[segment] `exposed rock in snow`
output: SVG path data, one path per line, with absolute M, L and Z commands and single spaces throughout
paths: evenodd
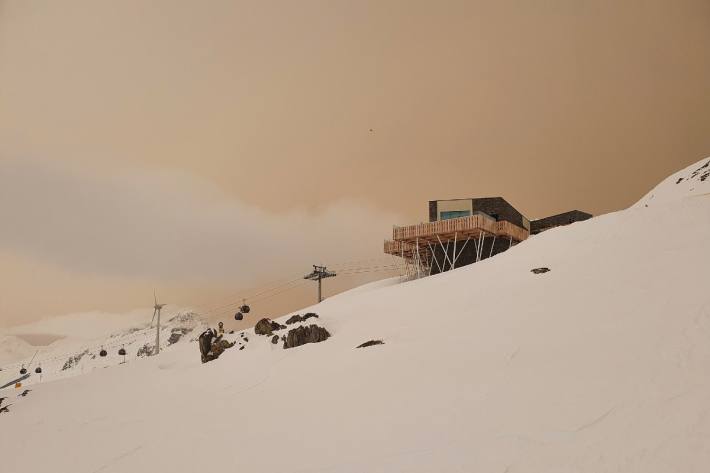
M 356 348 L 363 348 L 372 346 L 377 345 L 381 345 L 385 343 L 381 340 L 370 340 L 368 341 L 363 343 L 357 346 Z
M 263 318 L 256 323 L 254 330 L 257 335 L 272 335 L 274 330 L 275 331 L 286 328 L 286 326 L 280 324 L 267 318 Z
M 171 329 L 171 334 L 167 341 L 168 345 L 171 345 L 178 342 L 183 336 L 192 331 L 192 328 L 186 328 L 180 327 Z
M 670 176 L 658 185 L 645 196 L 636 203 L 634 207 L 644 207 L 672 203 L 677 203 L 685 199 L 696 198 L 708 198 L 710 192 L 710 158 L 706 158 Z
M 226 350 L 233 347 L 236 344 L 223 339 L 219 339 L 212 343 L 209 355 L 208 354 L 209 361 L 219 358 L 222 353 Z
M 285 349 L 292 348 L 311 343 L 318 343 L 326 340 L 330 337 L 330 333 L 324 328 L 314 324 L 307 326 L 300 326 L 291 330 L 287 333 L 283 348 Z
M 153 354 L 154 348 L 155 345 L 152 345 L 147 343 L 145 344 L 139 348 L 136 354 L 139 357 L 150 356 Z
M 80 362 L 83 357 L 89 353 L 88 350 L 86 350 L 76 355 L 72 356 L 66 361 L 62 367 L 62 371 L 70 369 L 74 367 Z
M 292 325 L 292 324 L 305 321 L 311 318 L 317 318 L 318 316 L 317 314 L 310 312 L 302 316 L 298 314 L 296 314 L 290 317 L 285 321 L 286 325 Z

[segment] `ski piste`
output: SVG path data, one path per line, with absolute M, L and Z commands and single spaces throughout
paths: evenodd
M 15 384 L 24 380 L 30 377 L 30 373 L 27 373 L 23 375 L 1 386 L 0 385 L 0 389 L 3 389 L 7 387 L 15 385 Z

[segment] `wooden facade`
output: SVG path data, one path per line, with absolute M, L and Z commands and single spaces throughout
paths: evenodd
M 398 227 L 394 226 L 392 240 L 412 243 L 416 243 L 417 238 L 421 244 L 432 243 L 437 243 L 441 240 L 448 240 L 457 237 L 464 240 L 469 237 L 477 237 L 481 235 L 511 238 L 517 243 L 528 238 L 529 231 L 507 221 L 496 221 L 488 216 L 476 215 Z

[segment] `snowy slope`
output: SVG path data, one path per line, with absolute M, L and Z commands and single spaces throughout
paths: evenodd
M 0 368 L 7 364 L 12 363 L 20 359 L 25 359 L 32 356 L 35 350 L 30 344 L 14 335 L 0 333 Z
M 151 327 L 152 311 L 137 310 L 121 314 L 94 312 L 66 315 L 15 327 L 0 334 L 0 387 L 20 376 L 20 368 L 27 367 L 31 377 L 23 381 L 24 388 L 39 382 L 45 382 L 84 374 L 94 369 L 114 366 L 146 356 L 138 353 L 147 346 L 150 350 L 155 344 L 156 329 Z M 191 332 L 199 332 L 205 324 L 197 315 L 189 311 L 174 311 L 164 310 L 161 328 L 161 349 L 167 348 L 176 343 L 183 343 L 197 335 Z M 31 346 L 22 339 L 35 336 L 56 340 L 44 346 Z M 42 369 L 41 377 L 34 372 L 38 366 Z M 107 351 L 106 357 L 99 356 L 102 349 Z M 118 355 L 121 348 L 127 352 L 125 356 Z
M 710 194 L 710 157 L 687 167 L 684 169 L 670 176 L 652 190 L 637 203 L 635 207 L 654 205 L 662 205 L 666 203 L 676 203 L 680 200 L 699 198 L 703 198 L 707 199 Z
M 710 257 L 710 179 L 696 181 L 692 191 L 669 179 L 654 190 L 654 206 L 643 200 L 632 208 L 542 233 L 500 255 L 454 271 L 415 281 L 335 296 L 312 308 L 333 336 L 324 342 L 286 350 L 250 333 L 245 350 L 228 350 L 219 360 L 201 365 L 196 343 L 182 343 L 158 356 L 69 379 L 35 385 L 25 398 L 8 391 L 11 412 L 0 414 L 0 459 L 5 471 L 137 472 L 141 471 L 358 472 L 706 472 L 710 467 Z M 369 339 L 383 339 L 386 344 L 362 349 L 353 348 Z M 535 275 L 529 269 L 546 265 L 551 272 Z

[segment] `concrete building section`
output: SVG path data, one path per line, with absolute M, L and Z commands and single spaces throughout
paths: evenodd
M 472 215 L 477 212 L 491 217 L 498 221 L 507 221 L 525 229 L 530 230 L 530 223 L 528 219 L 514 207 L 502 197 L 487 197 L 483 198 L 452 199 L 440 200 L 434 200 L 429 202 L 429 221 L 431 222 L 453 218 L 463 217 Z
M 531 223 L 530 230 L 531 234 L 537 234 L 543 231 L 556 227 L 573 223 L 579 221 L 583 221 L 592 218 L 592 214 L 577 210 L 570 211 L 555 215 L 532 221 Z

